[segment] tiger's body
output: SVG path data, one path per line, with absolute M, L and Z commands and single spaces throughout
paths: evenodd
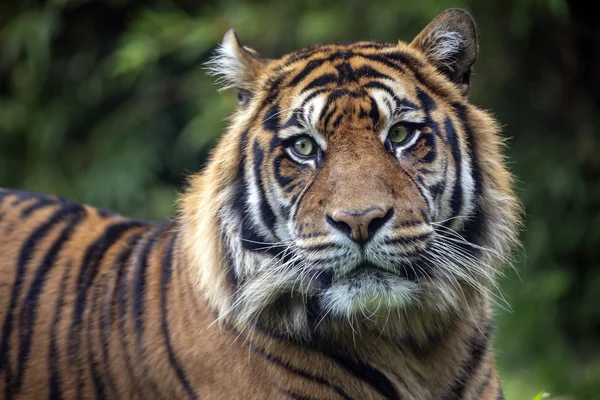
M 503 162 L 497 124 L 489 115 L 466 102 L 469 74 L 477 52 L 473 22 L 462 10 L 448 10 L 433 21 L 411 44 L 364 42 L 313 47 L 275 60 L 262 59 L 255 51 L 241 46 L 232 32 L 227 34 L 213 67 L 227 85 L 238 89 L 241 104 L 229 130 L 215 150 L 205 171 L 193 177 L 181 200 L 179 217 L 163 224 L 141 222 L 51 196 L 0 189 L 0 398 L 5 399 L 435 399 L 503 399 L 494 363 L 492 344 L 493 319 L 489 296 L 498 269 L 515 241 L 518 207 L 512 191 L 512 179 Z

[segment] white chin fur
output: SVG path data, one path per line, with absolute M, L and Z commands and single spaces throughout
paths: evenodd
M 387 314 L 391 310 L 405 307 L 415 300 L 419 291 L 419 287 L 416 283 L 388 274 L 363 274 L 348 279 L 344 279 L 334 283 L 320 295 L 323 308 L 334 316 L 345 317 L 357 314 L 369 317 L 380 313 Z

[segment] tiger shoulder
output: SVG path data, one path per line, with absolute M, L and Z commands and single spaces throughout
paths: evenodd
M 139 221 L 54 196 L 0 189 L 0 399 L 476 399 L 503 399 L 494 359 L 492 309 L 497 279 L 517 242 L 519 207 L 503 154 L 502 136 L 496 119 L 467 100 L 472 68 L 478 53 L 476 27 L 468 12 L 450 8 L 439 15 L 409 43 L 358 42 L 342 45 L 319 45 L 269 60 L 240 42 L 234 31 L 228 31 L 207 69 L 224 87 L 238 90 L 239 105 L 204 170 L 192 175 L 180 198 L 178 216 L 161 224 Z

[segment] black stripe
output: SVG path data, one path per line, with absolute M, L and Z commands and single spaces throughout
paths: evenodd
M 426 76 L 422 74 L 420 70 L 424 65 L 422 62 L 404 52 L 395 52 L 393 53 L 387 53 L 383 56 L 377 55 L 374 58 L 372 55 L 364 56 L 366 58 L 370 58 L 383 63 L 390 67 L 404 72 L 407 68 L 413 74 L 418 83 L 438 93 L 444 89 L 436 85 L 426 79 Z M 384 58 L 384 62 L 381 58 Z
M 10 360 L 9 346 L 13 328 L 13 316 L 21 292 L 24 279 L 27 274 L 27 265 L 39 242 L 48 234 L 55 224 L 61 221 L 66 217 L 73 213 L 81 212 L 83 209 L 80 205 L 73 203 L 69 203 L 55 212 L 53 216 L 31 233 L 21 248 L 18 259 L 16 277 L 12 289 L 10 302 L 3 325 L 2 334 L 2 340 L 0 343 L 0 371 L 6 371 L 5 380 L 5 399 L 13 398 L 10 392 L 12 375 Z
M 273 230 L 276 220 L 275 215 L 267 200 L 265 190 L 261 173 L 261 169 L 264 157 L 263 152 L 257 141 L 255 141 L 253 145 L 253 166 L 259 197 L 261 219 L 270 232 L 274 234 Z
M 99 372 L 99 365 L 94 354 L 92 333 L 94 332 L 93 326 L 94 320 L 93 316 L 97 315 L 97 309 L 99 301 L 102 297 L 104 286 L 103 288 L 102 282 L 95 286 L 92 295 L 89 314 L 86 331 L 87 335 L 88 359 L 92 378 L 91 382 L 94 388 L 95 398 L 98 400 L 106 399 L 105 388 Z
M 405 177 L 411 181 L 416 189 L 418 190 L 421 197 L 424 202 L 427 206 L 427 215 L 431 215 L 431 212 L 430 205 L 421 187 L 410 174 L 402 169 L 400 170 L 405 176 Z M 416 177 L 419 178 L 421 177 Z
M 424 234 L 422 235 L 411 236 L 405 237 L 398 237 L 391 239 L 387 239 L 383 242 L 388 245 L 399 244 L 413 244 L 425 241 L 431 236 L 428 234 Z
M 49 360 L 48 358 L 49 374 L 49 400 L 63 400 L 63 394 L 61 388 L 61 383 L 62 381 L 60 373 L 59 355 L 56 341 L 57 339 L 57 332 L 60 321 L 61 323 L 63 309 L 65 304 L 65 296 L 67 289 L 67 283 L 71 275 L 72 261 L 69 261 L 66 265 L 61 279 L 59 295 L 55 306 L 56 312 L 52 322 L 50 333 Z
M 77 293 L 75 297 L 74 308 L 69 332 L 68 345 L 68 352 L 71 363 L 77 365 L 77 388 L 78 398 L 82 396 L 85 383 L 83 379 L 85 367 L 83 364 L 83 355 L 79 354 L 82 337 L 82 331 L 81 326 L 83 322 L 83 315 L 85 311 L 88 298 L 88 293 L 93 284 L 104 256 L 109 249 L 124 235 L 131 229 L 146 225 L 138 221 L 127 220 L 109 226 L 105 229 L 103 234 L 93 243 L 88 247 L 82 263 L 79 268 L 79 273 L 77 281 Z
M 180 382 L 184 388 L 187 394 L 190 399 L 198 399 L 198 398 L 184 370 L 178 361 L 172 345 L 170 335 L 168 323 L 168 291 L 170 286 L 173 264 L 173 252 L 177 235 L 174 234 L 166 247 L 162 261 L 161 292 L 161 326 L 169 360 L 170 365 L 174 370 Z
M 288 398 L 295 400 L 316 400 L 316 398 L 299 394 L 289 390 L 281 388 L 278 388 L 278 391 Z
M 385 57 L 386 57 L 407 66 L 412 70 L 415 71 L 418 69 L 423 67 L 423 63 L 409 54 L 404 52 L 394 52 L 390 53 L 385 53 Z
M 252 224 L 251 218 L 249 215 L 247 204 L 248 195 L 245 178 L 245 169 L 247 158 L 245 153 L 248 137 L 247 132 L 243 132 L 240 144 L 240 150 L 241 154 L 237 174 L 237 181 L 235 184 L 234 198 L 232 204 L 232 209 L 240 213 L 240 238 L 242 246 L 246 249 L 250 251 L 260 252 L 268 254 L 272 256 L 277 256 L 280 250 L 264 243 L 270 241 L 258 234 Z
M 265 114 L 263 120 L 263 128 L 268 131 L 274 132 L 278 132 L 280 128 L 280 111 L 278 103 L 275 103 Z
M 475 194 L 478 198 L 482 193 L 482 186 L 481 171 L 479 165 L 478 155 L 475 150 L 476 146 L 476 139 L 468 119 L 468 111 L 466 107 L 459 103 L 453 103 L 452 106 L 462 124 L 462 127 L 466 134 L 467 138 L 467 148 L 471 160 L 473 177 L 475 186 Z
M 338 84 L 343 85 L 345 84 L 357 82 L 358 80 L 354 70 L 351 67 L 347 60 L 351 57 L 350 53 L 346 54 L 342 57 L 346 60 L 340 64 L 335 67 L 338 72 L 339 76 Z
M 19 349 L 17 363 L 17 374 L 11 390 L 16 393 L 20 391 L 27 368 L 34 330 L 36 326 L 36 319 L 38 312 L 39 299 L 44 289 L 44 285 L 51 269 L 56 266 L 57 259 L 64 245 L 68 242 L 76 227 L 83 217 L 83 210 L 82 210 L 67 217 L 65 227 L 46 253 L 37 269 L 30 286 L 29 290 L 22 303 L 19 324 L 20 329 L 19 336 Z
M 275 246 L 270 244 L 271 241 L 259 234 L 253 224 L 251 220 L 247 209 L 245 204 L 240 208 L 237 207 L 233 209 L 240 212 L 241 223 L 240 224 L 240 240 L 243 248 L 250 251 L 258 252 L 268 254 L 272 256 L 277 256 L 279 253 L 285 246 Z M 241 183 L 238 183 L 238 189 L 243 188 L 244 193 L 246 192 L 245 185 Z
M 99 312 L 99 335 L 104 371 L 104 375 L 106 379 L 108 388 L 111 390 L 112 396 L 111 398 L 118 398 L 118 390 L 109 356 L 110 338 L 109 339 L 110 332 L 107 330 L 112 321 L 109 320 L 108 312 L 112 312 L 113 306 L 112 301 L 100 305 L 101 308 Z M 99 292 L 98 296 L 102 295 L 108 298 L 107 293 L 110 287 L 110 282 L 114 277 L 110 274 L 105 274 L 102 281 L 99 286 Z M 119 282 L 118 278 L 115 282 Z M 113 267 L 116 266 L 113 262 Z
M 104 308 L 100 318 L 100 333 L 102 345 L 103 358 L 104 364 L 107 369 L 107 375 L 113 377 L 110 359 L 110 330 L 112 330 L 113 324 L 117 319 L 115 312 L 115 307 L 109 306 Z M 117 256 L 113 264 L 112 269 L 117 271 L 117 275 L 115 281 L 115 291 L 118 299 L 121 292 L 120 287 L 122 280 L 126 279 L 126 275 L 130 257 L 137 243 L 142 236 L 142 232 L 136 232 L 129 237 L 126 244 L 121 252 Z M 129 362 L 129 358 L 126 356 L 126 366 L 130 375 L 130 380 L 134 379 L 133 373 Z M 107 322 L 105 313 L 106 309 L 110 309 L 110 317 Z
M 247 147 L 248 137 L 248 130 L 242 134 L 239 148 L 240 156 L 240 160 L 238 164 L 237 177 L 233 202 L 232 201 L 233 210 L 239 212 L 241 221 L 240 225 L 240 237 L 242 246 L 246 249 L 252 251 L 262 252 L 269 245 L 261 244 L 269 241 L 257 234 L 251 225 L 252 223 L 248 212 L 248 208 L 246 203 L 248 199 L 248 193 L 247 184 L 245 178 L 245 171 L 247 160 L 245 151 Z
M 437 202 L 442 195 L 445 190 L 447 181 L 446 177 L 448 172 L 448 163 L 445 163 L 443 172 L 442 173 L 443 178 L 440 181 L 429 186 L 430 193 L 433 199 Z M 428 174 L 432 172 L 430 170 L 422 171 L 425 168 L 419 168 L 419 172 L 423 174 Z
M 459 215 L 463 205 L 464 198 L 462 183 L 462 155 L 458 139 L 457 133 L 450 118 L 446 117 L 444 124 L 446 134 L 454 161 L 455 169 L 455 181 L 450 202 L 451 213 L 450 217 L 455 217 Z M 445 222 L 447 226 L 451 224 L 452 219 Z
M 453 107 L 461 122 L 467 138 L 467 148 L 471 163 L 471 169 L 475 187 L 474 194 L 475 208 L 474 213 L 465 224 L 460 232 L 467 241 L 474 244 L 480 244 L 486 228 L 486 220 L 481 209 L 482 187 L 482 179 L 479 159 L 476 150 L 477 146 L 476 139 L 471 126 L 468 120 L 468 110 L 464 105 L 454 102 Z M 478 253 L 479 251 L 471 246 L 467 246 L 470 252 Z
M 337 106 L 332 103 L 329 107 L 328 106 L 327 112 L 322 119 L 322 123 L 323 129 L 327 130 L 328 128 L 329 122 L 333 116 L 338 110 Z
M 75 297 L 73 315 L 69 335 L 69 353 L 73 361 L 77 359 L 77 353 L 79 349 L 80 341 L 82 319 L 86 308 L 88 290 L 92 287 L 95 278 L 99 271 L 100 264 L 108 249 L 112 246 L 124 235 L 131 229 L 146 225 L 138 221 L 126 220 L 125 221 L 113 224 L 104 229 L 104 233 L 93 243 L 88 247 L 82 263 L 79 269 L 80 271 L 77 281 L 77 294 Z
M 145 240 L 140 254 L 138 254 L 138 259 L 135 277 L 133 283 L 133 301 L 132 306 L 134 323 L 136 330 L 136 342 L 143 350 L 144 318 L 144 313 L 145 309 L 144 305 L 146 294 L 146 274 L 149 264 L 149 258 L 150 254 L 157 245 L 163 233 L 162 227 L 154 230 Z
M 322 88 L 324 89 L 318 89 L 312 92 L 307 96 L 304 99 L 300 107 L 302 110 L 306 104 L 314 98 L 320 95 L 320 94 L 328 92 L 331 89 L 327 88 Z M 311 113 L 312 112 L 309 112 L 309 117 Z
M 384 79 L 386 79 L 393 80 L 394 79 L 390 76 L 377 70 L 367 64 L 355 69 L 355 74 L 360 78 Z
M 423 108 L 425 112 L 429 115 L 429 113 L 437 108 L 437 106 L 434 100 L 426 93 L 422 90 L 421 89 L 417 89 L 417 96 L 422 108 Z
M 369 113 L 369 117 L 370 117 L 373 123 L 373 128 L 377 127 L 380 117 L 380 115 L 377 103 L 374 98 L 369 95 L 368 97 L 370 101 L 371 107 L 371 109 Z
M 326 59 L 316 59 L 308 62 L 304 67 L 290 82 L 287 86 L 292 87 L 296 85 L 306 78 L 312 71 L 316 69 L 327 61 Z
M 312 89 L 319 88 L 335 83 L 337 83 L 339 79 L 337 74 L 331 73 L 326 73 L 316 78 L 306 85 L 301 91 L 301 93 L 305 92 Z
M 323 250 L 338 249 L 342 248 L 342 246 L 335 243 L 323 243 L 325 244 L 314 245 L 312 246 L 302 247 L 302 250 L 308 252 L 320 251 Z
M 259 348 L 254 342 L 251 347 L 252 350 L 279 367 L 283 368 L 290 372 L 302 377 L 315 383 L 326 387 L 334 391 L 345 400 L 352 400 L 352 397 L 348 394 L 340 387 L 330 382 L 323 378 L 293 366 L 272 354 L 268 353 L 263 349 Z
M 461 372 L 455 381 L 452 387 L 442 400 L 455 400 L 462 399 L 467 385 L 480 366 L 482 360 L 488 350 L 491 331 L 493 330 L 493 321 L 489 319 L 478 326 L 474 327 L 474 334 L 469 338 L 468 349 L 468 354 L 466 359 L 461 367 Z
M 334 130 L 338 129 L 340 124 L 342 120 L 344 115 L 340 113 L 337 118 L 333 121 L 332 126 L 332 127 Z
M 153 249 L 159 245 L 159 241 L 163 239 L 164 227 L 162 226 L 157 228 L 146 238 L 140 253 L 138 255 L 138 260 L 133 283 L 132 304 L 133 320 L 136 333 L 136 342 L 141 360 L 141 364 L 146 374 L 148 383 L 155 395 L 164 400 L 164 398 L 156 381 L 150 375 L 148 371 L 148 366 L 146 358 L 146 350 L 143 343 L 145 310 L 146 286 L 146 273 L 149 266 L 149 256 Z
M 39 209 L 45 208 L 60 203 L 57 199 L 50 198 L 45 196 L 40 196 L 42 197 L 37 198 L 36 202 L 22 209 L 21 214 L 21 218 L 27 218 L 30 214 Z
M 263 109 L 268 105 L 273 103 L 279 95 L 280 91 L 280 87 L 281 83 L 286 76 L 286 75 L 275 78 L 277 79 L 270 79 L 265 83 L 263 92 L 268 94 L 264 99 L 264 101 L 260 104 L 259 109 Z
M 290 118 L 281 126 L 281 129 L 285 129 L 293 127 L 298 128 L 303 128 L 303 124 L 301 122 L 302 118 L 302 108 L 297 108 L 292 111 Z M 282 141 L 278 136 L 274 136 L 270 144 L 270 150 L 273 151 L 276 146 Z
M 338 365 L 347 371 L 359 380 L 365 383 L 386 399 L 393 400 L 401 400 L 391 381 L 381 372 L 374 367 L 366 363 L 349 359 L 328 351 L 329 352 L 322 352 L 328 357 L 335 361 Z
M 368 89 L 375 89 L 383 91 L 387 93 L 396 104 L 395 105 L 397 109 L 399 105 L 395 94 L 391 88 L 385 84 L 381 82 L 377 81 L 371 81 L 366 83 L 361 87 Z
M 389 68 L 390 68 L 399 73 L 406 72 L 404 67 L 389 59 L 385 55 L 375 54 L 360 54 L 360 57 L 364 58 L 371 61 L 377 62 L 384 65 Z
M 281 188 L 285 188 L 294 181 L 294 178 L 287 177 L 282 175 L 281 170 L 281 164 L 283 160 L 289 159 L 285 153 L 282 154 L 274 158 L 273 163 L 274 173 L 277 181 Z
M 504 400 L 505 398 L 502 390 L 500 387 L 499 392 L 497 396 L 497 400 Z
M 436 159 L 437 155 L 436 140 L 436 135 L 432 132 L 428 132 L 422 134 L 419 139 L 420 142 L 424 142 L 425 145 L 428 149 L 427 153 L 421 157 L 420 157 L 419 161 L 425 164 L 429 164 L 433 163 Z
M 131 237 L 129 244 L 118 257 L 116 264 L 120 266 L 119 273 L 120 278 L 117 281 L 118 288 L 116 294 L 116 300 L 119 306 L 118 328 L 120 333 L 119 335 L 124 356 L 126 367 L 129 377 L 129 381 L 134 383 L 137 392 L 143 399 L 143 391 L 133 371 L 132 362 L 128 337 L 129 333 L 126 326 L 127 318 L 126 320 L 129 296 L 130 291 L 128 290 L 129 282 L 127 275 L 129 271 L 129 263 L 131 255 L 138 246 L 138 242 L 143 234 L 139 233 Z

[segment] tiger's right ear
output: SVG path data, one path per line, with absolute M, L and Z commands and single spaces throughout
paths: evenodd
M 208 75 L 217 77 L 216 82 L 223 85 L 223 90 L 231 88 L 235 88 L 238 94 L 238 105 L 242 107 L 246 105 L 252 98 L 256 89 L 256 82 L 261 73 L 268 62 L 268 60 L 260 56 L 255 50 L 241 45 L 237 36 L 234 30 L 230 29 L 224 36 L 223 41 L 217 49 L 216 54 L 211 60 L 206 63 Z

